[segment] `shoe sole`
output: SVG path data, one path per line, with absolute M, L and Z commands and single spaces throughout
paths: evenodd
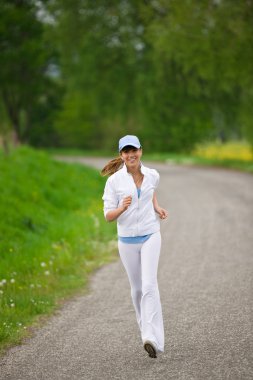
M 148 352 L 149 356 L 149 357 L 153 358 L 157 358 L 156 350 L 155 349 L 151 342 L 145 342 L 144 345 L 144 349 Z

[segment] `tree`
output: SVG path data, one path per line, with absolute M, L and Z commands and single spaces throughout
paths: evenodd
M 220 138 L 223 142 L 227 139 L 249 137 L 252 124 L 250 113 L 252 101 L 252 75 L 253 45 L 252 2 L 235 2 L 231 0 L 190 0 L 183 2 L 172 0 L 145 1 L 129 0 L 53 0 L 49 7 L 55 21 L 51 34 L 59 52 L 60 79 L 65 89 L 62 109 L 58 112 L 55 123 L 63 145 L 77 146 L 88 149 L 105 147 L 114 148 L 114 141 L 124 133 L 138 133 L 147 147 L 170 151 L 189 150 L 200 140 Z
M 189 101 L 197 97 L 199 102 L 206 105 L 206 110 L 213 127 L 207 134 L 212 138 L 218 137 L 222 140 L 232 138 L 250 137 L 249 128 L 244 126 L 246 119 L 248 126 L 250 120 L 248 112 L 249 106 L 252 101 L 252 89 L 253 71 L 251 63 L 253 59 L 253 5 L 252 1 L 238 2 L 231 0 L 205 0 L 200 2 L 196 0 L 191 0 L 183 2 L 160 0 L 156 2 L 143 2 L 142 7 L 142 13 L 147 29 L 146 34 L 153 48 L 156 59 L 165 62 L 174 62 L 177 72 L 182 75 L 186 83 Z M 203 122 L 207 121 L 205 116 Z
M 40 101 L 45 92 L 46 87 L 51 85 L 49 78 L 46 75 L 49 59 L 50 59 L 43 35 L 43 25 L 37 17 L 38 10 L 34 1 L 30 0 L 4 0 L 0 6 L 0 41 L 1 59 L 0 82 L 0 94 L 2 101 L 16 137 L 16 142 L 29 141 L 29 136 L 32 126 L 32 115 L 35 108 Z

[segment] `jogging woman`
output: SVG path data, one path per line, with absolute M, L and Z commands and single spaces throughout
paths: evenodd
M 157 171 L 146 167 L 141 163 L 142 149 L 138 137 L 128 134 L 119 140 L 119 157 L 109 162 L 103 169 L 101 175 L 110 175 L 105 186 L 103 198 L 105 219 L 110 222 L 117 220 L 118 244 L 119 254 L 128 276 L 131 288 L 131 294 L 142 339 L 144 348 L 152 358 L 156 358 L 158 353 L 164 351 L 164 335 L 162 311 L 157 280 L 157 272 L 161 246 L 160 223 L 159 219 L 165 219 L 168 215 L 167 211 L 159 206 L 155 193 L 159 180 L 159 175 Z

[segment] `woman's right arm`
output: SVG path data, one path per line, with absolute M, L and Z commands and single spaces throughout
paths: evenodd
M 110 210 L 106 213 L 105 217 L 108 222 L 111 222 L 117 219 L 123 212 L 127 210 L 130 205 L 132 201 L 132 197 L 130 196 L 124 198 L 121 206 L 115 209 L 111 210 Z

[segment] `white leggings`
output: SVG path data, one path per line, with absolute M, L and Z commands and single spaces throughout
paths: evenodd
M 141 333 L 143 344 L 146 340 L 150 340 L 157 345 L 158 351 L 163 352 L 164 350 L 164 333 L 162 311 L 157 280 L 157 272 L 161 246 L 161 237 L 160 232 L 153 233 L 148 240 L 143 243 L 137 244 L 128 244 L 118 241 L 119 253 L 123 264 L 127 273 L 131 288 L 131 294 L 133 303 L 136 313 L 137 320 Z

